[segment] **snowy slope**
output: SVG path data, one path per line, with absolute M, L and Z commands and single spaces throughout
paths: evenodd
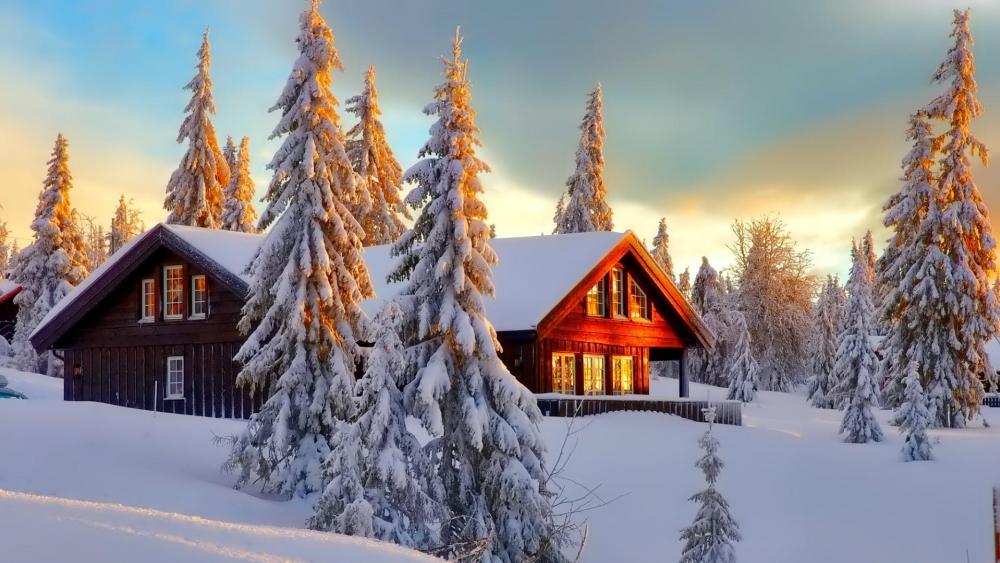
M 305 502 L 284 502 L 231 488 L 232 478 L 218 471 L 226 450 L 212 443 L 213 436 L 233 434 L 243 422 L 143 412 L 94 403 L 62 403 L 60 381 L 4 370 L 12 386 L 39 398 L 26 401 L 0 401 L 0 543 L 13 560 L 51 560 L 69 552 L 81 561 L 160 560 L 210 561 L 240 559 L 267 561 L 288 559 L 356 562 L 421 560 L 419 555 L 380 544 L 301 530 L 310 509 Z M 715 426 L 725 464 L 719 485 L 741 524 L 745 540 L 736 546 L 740 563 L 919 563 L 962 562 L 987 560 L 992 553 L 991 486 L 1000 483 L 1000 429 L 935 430 L 937 462 L 903 464 L 899 459 L 900 437 L 885 424 L 888 443 L 870 445 L 843 444 L 836 435 L 840 413 L 809 408 L 801 395 L 763 392 L 760 402 L 746 406 L 743 427 Z M 706 426 L 664 414 L 618 412 L 578 420 L 578 446 L 568 467 L 568 477 L 598 488 L 598 493 L 613 503 L 586 514 L 591 530 L 583 562 L 627 561 L 633 563 L 672 561 L 679 557 L 678 531 L 689 523 L 696 507 L 686 499 L 703 485 L 693 463 L 699 453 L 696 441 Z M 545 419 L 544 430 L 552 450 L 557 449 L 568 425 L 567 419 Z M 694 384 L 691 396 L 721 398 L 725 390 Z M 653 393 L 676 396 L 676 381 L 654 380 Z M 1000 423 L 1000 409 L 986 409 L 991 422 Z M 60 542 L 48 541 L 58 527 Z

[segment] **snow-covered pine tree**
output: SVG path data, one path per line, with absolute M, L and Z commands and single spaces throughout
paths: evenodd
M 651 250 L 651 254 L 657 263 L 671 281 L 675 281 L 672 259 L 669 252 L 669 238 L 665 218 L 661 218 L 659 222 L 657 233 L 653 240 L 653 246 Z
M 360 303 L 374 294 L 362 253 L 362 229 L 343 203 L 354 196 L 354 173 L 343 149 L 344 138 L 336 111 L 337 101 L 330 90 L 333 70 L 341 68 L 332 32 L 319 13 L 317 0 L 300 16 L 301 27 L 297 42 L 300 54 L 274 109 L 283 113 L 271 136 L 285 138 L 268 167 L 275 172 L 264 199 L 268 204 L 261 217 L 261 227 L 271 226 L 247 271 L 252 278 L 238 328 L 249 336 L 235 358 L 243 365 L 237 384 L 268 397 L 259 413 L 254 414 L 245 430 L 235 439 L 227 468 L 239 471 L 239 485 L 259 477 L 267 489 L 289 495 L 303 496 L 324 489 L 322 467 L 338 422 L 352 418 L 355 404 L 354 387 L 359 335 L 363 335 L 365 321 Z
M 953 373 L 931 383 L 927 391 L 943 398 L 937 409 L 937 417 L 943 424 L 962 427 L 979 413 L 984 393 L 980 378 L 989 371 L 984 345 L 1000 332 L 1000 311 L 996 294 L 989 279 L 990 273 L 996 271 L 995 242 L 987 209 L 972 175 L 971 158 L 978 157 L 984 165 L 988 164 L 988 148 L 969 131 L 970 122 L 981 114 L 982 108 L 976 96 L 975 65 L 971 48 L 973 40 L 969 27 L 969 11 L 954 10 L 954 28 L 951 34 L 955 42 L 933 77 L 933 82 L 947 84 L 947 90 L 925 107 L 929 117 L 948 121 L 948 128 L 939 138 L 941 143 L 937 194 L 940 199 L 941 225 L 941 249 L 948 261 L 938 302 L 945 310 L 945 323 L 952 335 L 945 353 L 952 356 Z
M 724 387 L 729 386 L 729 348 L 728 335 L 730 327 L 724 291 L 717 272 L 710 264 L 706 257 L 702 257 L 702 262 L 695 279 L 691 292 L 691 302 L 705 324 L 717 337 L 716 345 L 710 350 L 695 349 L 690 352 L 687 357 L 692 380 L 697 382 Z
M 393 243 L 405 230 L 404 220 L 412 217 L 400 196 L 402 171 L 387 140 L 383 125 L 380 119 L 381 112 L 375 80 L 375 66 L 369 66 L 361 95 L 349 98 L 346 102 L 346 111 L 355 115 L 360 121 L 347 132 L 347 153 L 365 189 L 367 197 L 363 198 L 365 205 L 357 205 L 355 214 L 366 233 L 365 246 Z
M 4 279 L 11 265 L 12 251 L 12 242 L 8 228 L 5 221 L 0 221 L 0 279 Z
M 235 163 L 231 170 L 230 181 L 226 186 L 223 193 L 224 200 L 221 218 L 221 229 L 249 233 L 257 233 L 257 217 L 252 201 L 255 194 L 255 187 L 250 170 L 249 137 L 243 136 L 238 152 L 235 156 Z
M 222 150 L 223 155 L 229 168 L 231 175 L 235 172 L 237 164 L 237 149 L 232 136 L 227 136 L 226 142 Z
M 85 243 L 79 227 L 75 222 L 77 214 L 70 201 L 72 178 L 69 167 L 68 143 L 60 133 L 56 140 L 31 227 L 34 234 L 33 242 L 18 254 L 14 279 L 23 289 L 13 300 L 19 307 L 13 343 L 16 365 L 22 370 L 32 372 L 42 371 L 53 376 L 62 376 L 62 362 L 51 352 L 45 352 L 40 358 L 29 341 L 29 336 L 49 310 L 87 276 L 89 266 Z
M 539 428 L 542 418 L 533 395 L 511 375 L 499 358 L 496 332 L 485 315 L 484 300 L 493 295 L 492 270 L 498 259 L 488 242 L 487 209 L 479 198 L 483 188 L 478 175 L 489 171 L 489 166 L 475 155 L 479 142 L 465 60 L 461 56 L 461 36 L 456 32 L 451 57 L 443 59 L 445 80 L 423 112 L 438 118 L 430 129 L 430 138 L 419 153 L 421 159 L 406 172 L 403 180 L 416 184 L 405 200 L 411 207 L 423 207 L 413 226 L 394 244 L 393 255 L 399 258 L 389 279 L 405 283 L 399 299 L 405 314 L 404 331 L 413 347 L 412 380 L 404 387 L 408 410 L 420 419 L 433 438 L 427 447 L 437 464 L 450 518 L 441 533 L 445 546 L 464 542 L 486 542 L 485 562 L 564 561 L 554 527 L 544 459 L 545 443 Z
M 562 213 L 556 215 L 561 219 L 556 228 L 556 233 L 571 233 L 595 231 L 609 231 L 613 229 L 612 211 L 606 200 L 607 192 L 603 177 L 604 159 L 604 136 L 602 86 L 598 84 L 588 97 L 587 109 L 580 127 L 582 133 L 576 154 L 576 169 L 567 181 L 567 189 L 568 200 Z
M 126 201 L 124 195 L 121 195 L 111 222 L 110 230 L 108 236 L 108 253 L 113 254 L 123 247 L 130 240 L 144 231 L 145 227 L 141 219 L 140 211 L 134 207 L 131 200 Z
M 931 422 L 931 415 L 927 407 L 927 397 L 920 382 L 920 372 L 914 360 L 908 367 L 905 385 L 903 400 L 895 414 L 895 421 L 906 438 L 902 450 L 904 461 L 920 461 L 933 459 L 932 445 L 927 434 L 927 428 Z
M 938 284 L 944 270 L 946 258 L 940 249 L 936 232 L 940 227 L 940 214 L 937 202 L 933 164 L 940 143 L 933 133 L 925 114 L 918 112 L 910 116 L 906 138 L 914 144 L 902 161 L 903 175 L 901 189 L 883 204 L 885 215 L 883 222 L 893 233 L 879 266 L 878 278 L 886 291 L 880 312 L 883 324 L 890 328 L 882 344 L 883 358 L 880 368 L 883 385 L 883 406 L 897 408 L 903 401 L 905 380 L 914 361 L 921 373 L 921 383 L 926 393 L 932 380 L 950 373 L 949 358 L 943 355 L 948 337 L 940 315 Z M 937 421 L 937 402 L 930 404 L 932 420 Z
M 440 484 L 431 462 L 416 437 L 408 431 L 402 393 L 398 384 L 406 379 L 405 350 L 399 335 L 402 313 L 397 303 L 390 301 L 374 320 L 373 347 L 367 357 L 365 375 L 357 383 L 358 417 L 334 435 L 333 446 L 324 466 L 326 487 L 309 524 L 311 528 L 367 537 L 415 548 L 429 548 L 437 539 L 435 525 L 442 517 Z
M 678 289 L 682 294 L 686 298 L 690 300 L 691 296 L 691 285 L 689 268 L 685 268 L 683 272 L 679 275 L 678 284 Z
M 695 465 L 704 473 L 707 488 L 690 497 L 690 501 L 698 503 L 698 509 L 691 525 L 682 530 L 680 537 L 684 543 L 680 563 L 736 563 L 734 544 L 742 540 L 738 523 L 731 515 L 728 502 L 715 487 L 724 464 L 718 455 L 719 443 L 712 433 L 712 425 L 715 416 L 714 407 L 709 407 L 704 414 L 709 427 L 698 442 L 704 453 Z
M 841 323 L 843 292 L 835 276 L 828 275 L 816 305 L 812 375 L 808 381 L 807 395 L 811 405 L 818 408 L 836 408 L 832 392 L 837 383 L 834 377 L 834 367 L 836 360 L 838 335 Z
M 727 344 L 729 357 L 727 363 L 726 379 L 729 383 L 727 394 L 728 400 L 738 400 L 742 402 L 752 402 L 756 396 L 758 384 L 758 364 L 753 356 L 747 323 L 743 312 L 731 305 L 728 314 Z
M 839 431 L 845 435 L 845 441 L 855 443 L 866 443 L 870 441 L 881 441 L 883 436 L 879 424 L 872 411 L 872 406 L 878 405 L 878 392 L 875 380 L 878 360 L 870 338 L 874 333 L 874 308 L 871 302 L 871 274 L 868 261 L 857 244 L 852 244 L 852 265 L 847 287 L 848 299 L 842 328 L 838 337 L 837 356 L 832 375 L 837 383 L 832 392 L 832 396 L 837 406 L 846 409 Z
M 172 175 L 167 185 L 164 207 L 169 213 L 166 222 L 170 223 L 213 228 L 217 228 L 222 210 L 222 190 L 229 180 L 230 171 L 225 157 L 219 147 L 211 117 L 216 111 L 212 90 L 212 81 L 209 74 L 211 60 L 208 30 L 206 31 L 198 55 L 198 72 L 184 88 L 192 91 L 192 97 L 185 109 L 187 114 L 180 127 L 177 142 L 188 140 L 188 148 L 182 157 L 179 167 Z
M 553 221 L 555 225 L 553 229 L 553 234 L 559 234 L 562 223 L 562 218 L 565 213 L 566 193 L 562 193 L 557 201 L 556 208 L 553 217 Z

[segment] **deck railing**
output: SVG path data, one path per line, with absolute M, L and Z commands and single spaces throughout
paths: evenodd
M 697 422 L 705 422 L 702 410 L 711 405 L 716 408 L 716 423 L 738 426 L 742 424 L 741 411 L 741 403 L 737 401 L 714 401 L 679 399 L 605 396 L 599 397 L 573 397 L 550 394 L 538 396 L 537 402 L 543 415 L 557 417 L 586 416 L 621 411 L 635 411 L 656 412 L 674 415 Z

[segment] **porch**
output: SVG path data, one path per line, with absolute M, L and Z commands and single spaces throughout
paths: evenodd
M 715 423 L 742 426 L 741 411 L 741 403 L 737 401 L 712 401 L 681 398 L 652 398 L 645 396 L 574 396 L 550 393 L 536 395 L 538 405 L 544 416 L 559 417 L 583 416 L 622 411 L 655 412 L 674 415 L 697 422 L 705 422 L 702 410 L 712 405 L 716 408 Z

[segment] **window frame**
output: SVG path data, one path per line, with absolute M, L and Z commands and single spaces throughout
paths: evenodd
M 606 395 L 605 381 L 607 370 L 606 356 L 599 354 L 583 354 L 583 395 Z M 600 366 L 600 377 L 596 379 L 593 371 L 598 363 Z M 595 385 L 594 382 L 599 382 L 599 386 Z M 590 384 L 588 388 L 588 381 Z
M 181 265 L 170 265 L 164 266 L 163 273 L 163 318 L 166 320 L 182 320 L 184 317 L 184 303 L 183 298 L 185 293 L 184 288 L 184 267 Z M 170 273 L 175 271 L 180 272 L 177 280 L 180 284 L 180 288 L 177 293 L 179 300 L 175 302 L 170 300 Z M 171 305 L 177 304 L 179 313 L 175 314 L 171 314 Z
M 633 276 L 629 276 L 629 299 L 630 303 L 629 312 L 629 319 L 636 321 L 652 321 L 652 310 L 648 294 L 638 283 Z M 637 299 L 641 295 L 641 302 Z
M 140 289 L 140 307 L 139 322 L 144 323 L 155 322 L 158 297 L 155 278 L 145 278 L 141 280 Z M 146 297 L 152 295 L 152 302 L 150 303 Z M 147 305 L 151 307 L 147 312 Z
M 614 355 L 612 358 L 612 395 L 635 394 L 635 357 L 630 355 Z M 629 388 L 627 394 L 622 385 L 622 375 L 625 373 L 618 368 L 624 363 L 623 360 L 627 360 L 628 365 L 630 368 L 630 373 L 628 374 Z
M 575 381 L 576 379 L 576 354 L 571 352 L 554 352 L 552 355 L 552 376 L 551 380 L 552 392 L 564 394 L 575 395 L 576 391 Z M 570 383 L 568 387 L 564 384 L 567 382 L 567 374 L 560 372 L 557 379 L 557 365 L 568 366 L 571 372 L 568 379 Z M 557 386 L 557 380 L 561 383 Z
M 209 291 L 207 281 L 207 277 L 203 274 L 198 274 L 190 276 L 190 313 L 187 319 L 194 320 L 203 320 L 207 318 L 209 311 Z M 196 299 L 196 289 L 197 285 L 196 280 L 200 280 L 204 283 L 203 298 L 200 302 Z M 195 306 L 200 303 L 204 309 L 200 312 L 196 312 Z
M 607 277 L 603 275 L 600 279 L 587 293 L 585 301 L 586 313 L 588 317 L 607 317 L 606 281 Z M 594 303 L 596 311 L 592 312 L 592 303 Z
M 612 315 L 616 318 L 629 318 L 627 307 L 628 298 L 626 290 L 626 278 L 624 269 L 620 267 L 614 267 L 611 272 L 611 293 Z
M 166 361 L 165 380 L 165 389 L 164 400 L 175 400 L 184 398 L 184 356 L 173 355 L 167 357 Z M 179 362 L 179 370 L 172 367 L 172 362 Z M 179 375 L 179 380 L 172 380 L 172 376 Z M 174 386 L 178 388 L 179 392 L 172 392 Z

